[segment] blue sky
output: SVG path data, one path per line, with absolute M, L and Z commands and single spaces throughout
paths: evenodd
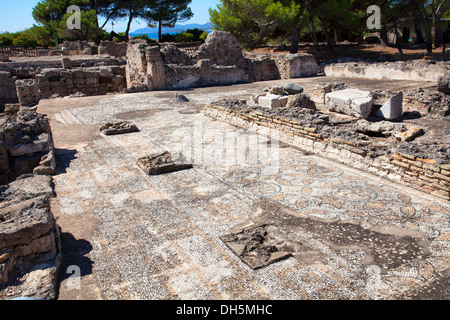
M 0 0 L 0 8 L 3 8 L 0 12 L 0 32 L 8 31 L 13 32 L 23 30 L 32 26 L 35 22 L 32 16 L 32 9 L 40 0 L 18 0 L 14 1 L 8 0 Z M 208 8 L 215 8 L 220 2 L 220 0 L 192 0 L 191 8 L 194 13 L 194 17 L 190 20 L 182 23 L 198 23 L 203 24 L 209 21 L 209 17 Z M 126 21 L 116 21 L 114 28 L 115 32 L 125 31 L 126 27 Z M 131 28 L 132 31 L 147 26 L 144 22 L 139 23 L 134 21 Z M 111 32 L 111 23 L 108 23 L 107 30 Z

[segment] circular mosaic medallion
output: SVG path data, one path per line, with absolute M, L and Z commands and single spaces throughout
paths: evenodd
M 333 191 L 333 195 L 343 200 L 352 201 L 356 202 L 359 201 L 366 201 L 375 199 L 379 196 L 375 191 L 367 187 L 361 186 L 341 186 Z
M 340 177 L 343 173 L 342 170 L 336 168 L 320 166 L 321 165 L 316 165 L 307 170 L 308 175 L 318 178 Z
M 251 183 L 244 185 L 244 192 L 251 195 L 265 197 L 272 196 L 278 194 L 282 190 L 281 186 L 279 186 L 273 183 L 264 182 L 258 181 L 256 181 Z

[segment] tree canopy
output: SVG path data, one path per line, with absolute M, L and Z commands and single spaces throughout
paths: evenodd
M 120 20 L 127 20 L 127 27 L 122 36 L 113 32 L 111 37 L 115 36 L 128 41 L 131 25 L 134 20 L 142 20 L 151 24 L 155 23 L 160 26 L 159 39 L 161 39 L 161 27 L 174 27 L 176 22 L 191 18 L 193 14 L 189 6 L 192 0 L 71 0 L 40 0 L 33 9 L 32 16 L 37 23 L 30 28 L 21 32 L 12 34 L 2 34 L 2 45 L 15 43 L 28 46 L 53 46 L 58 40 L 94 40 L 98 42 L 108 36 L 104 29 L 108 23 Z M 80 7 L 81 29 L 73 29 L 67 28 L 67 22 L 73 14 L 66 12 L 71 4 Z
M 450 0 L 364 0 L 360 1 L 352 0 L 221 0 L 217 7 L 210 10 L 211 21 L 216 29 L 228 31 L 238 38 L 247 48 L 251 48 L 266 43 L 267 39 L 274 38 L 281 32 L 291 35 L 291 52 L 296 52 L 299 35 L 307 36 L 317 46 L 319 37 L 327 42 L 331 50 L 335 43 L 343 40 L 358 41 L 373 30 L 368 30 L 366 22 L 368 18 L 367 8 L 372 5 L 377 5 L 381 10 L 381 30 L 375 30 L 380 33 L 382 45 L 391 45 L 398 46 L 401 51 L 401 43 L 398 28 L 401 22 L 410 21 L 414 24 L 416 30 L 419 30 L 430 53 L 432 44 L 436 47 L 443 42 L 438 31 L 440 19 L 450 14 Z M 397 43 L 388 43 L 388 32 L 396 34 Z

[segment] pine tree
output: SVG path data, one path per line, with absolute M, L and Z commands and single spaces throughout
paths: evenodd
M 158 40 L 161 41 L 162 37 L 162 27 L 174 27 L 177 22 L 189 19 L 194 16 L 189 6 L 192 0 L 153 0 L 147 4 L 145 8 L 145 12 L 141 17 L 148 22 L 150 26 L 154 26 L 154 23 L 156 23 L 158 27 Z

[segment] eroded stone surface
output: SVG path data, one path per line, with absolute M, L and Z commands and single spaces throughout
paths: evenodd
M 120 121 L 122 122 L 106 123 L 100 127 L 100 131 L 106 135 L 111 135 L 122 134 L 138 132 L 139 130 L 135 124 L 125 121 Z
M 59 231 L 50 207 L 50 199 L 54 194 L 51 176 L 36 176 L 28 175 L 21 177 L 1 190 L 0 213 L 0 299 L 8 299 L 20 297 L 29 297 L 48 300 L 56 299 L 58 290 L 57 277 L 61 260 L 61 252 L 59 236 Z
M 138 165 L 149 175 L 157 175 L 169 173 L 189 169 L 193 168 L 191 164 L 186 164 L 181 162 L 181 159 L 172 159 L 172 155 L 168 152 L 164 152 L 162 153 L 154 154 L 149 156 L 138 159 Z
M 347 89 L 338 91 L 325 94 L 325 103 L 328 109 L 332 111 L 338 112 L 357 117 L 367 119 L 370 115 L 372 111 L 373 103 L 373 99 L 371 93 L 369 92 L 356 89 Z

